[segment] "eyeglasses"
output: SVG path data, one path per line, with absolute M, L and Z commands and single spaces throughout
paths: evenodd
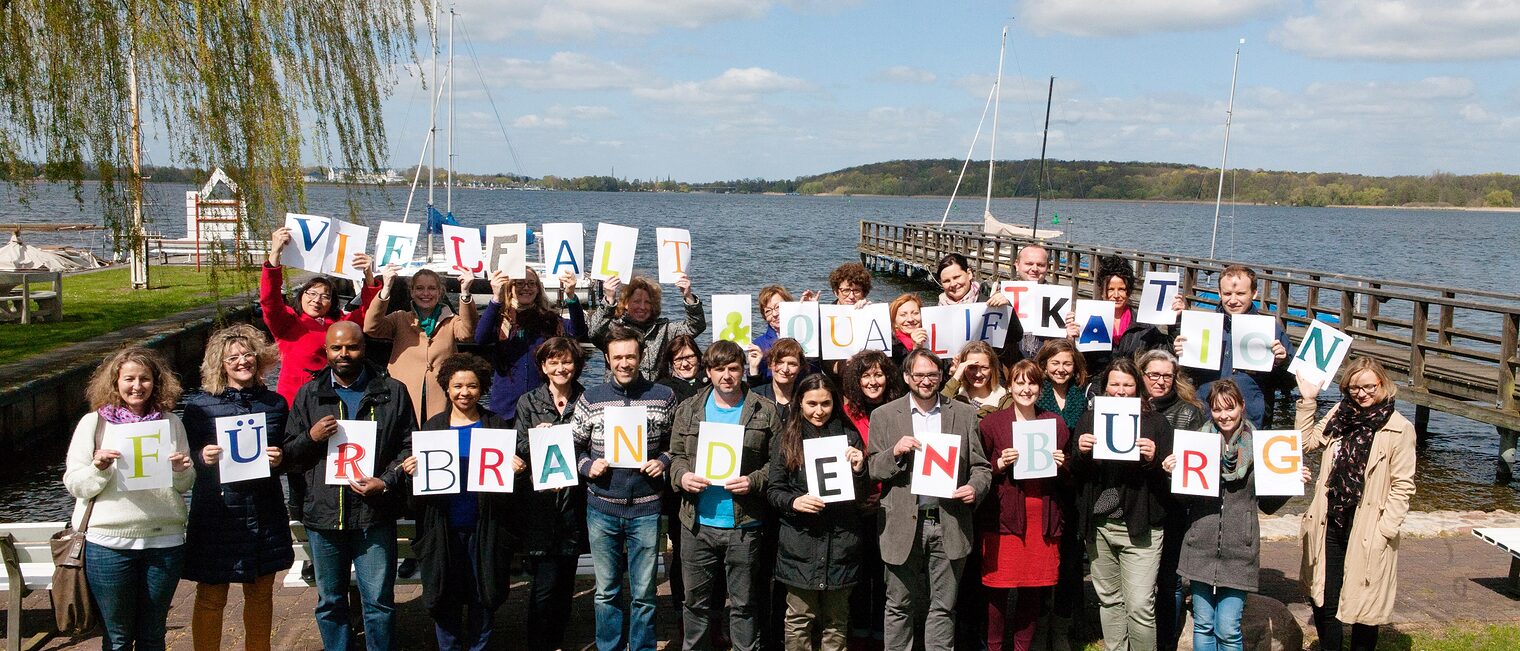
M 861 288 L 850 285 L 841 285 L 834 289 L 834 293 L 839 296 L 850 295 L 859 297 L 865 295 L 865 291 Z
M 932 373 L 913 373 L 908 376 L 916 382 L 923 382 L 933 380 L 937 381 L 942 376 L 937 372 Z
M 1170 381 L 1174 379 L 1175 374 L 1162 373 L 1156 372 L 1148 372 L 1143 375 L 1149 380 L 1158 382 L 1163 380 Z
M 673 358 L 672 363 L 689 364 L 693 364 L 697 362 L 698 358 L 695 354 L 687 354 Z
M 257 354 L 250 352 L 241 354 L 225 356 L 223 359 L 224 364 L 235 364 L 245 362 L 253 362 L 257 360 Z
M 763 308 L 762 313 L 764 316 L 768 316 L 775 315 L 779 314 L 779 305 L 775 306 Z
M 303 296 L 310 299 L 318 301 L 323 301 L 330 300 L 332 296 L 330 293 L 309 290 L 309 291 L 303 293 Z
M 1347 388 L 1348 393 L 1353 394 L 1360 394 L 1369 395 L 1375 393 L 1380 388 L 1380 384 L 1369 384 L 1365 385 L 1348 386 Z

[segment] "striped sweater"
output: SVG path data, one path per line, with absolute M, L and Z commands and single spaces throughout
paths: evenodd
M 650 477 L 638 469 L 609 468 L 599 477 L 592 479 L 588 474 L 594 460 L 605 458 L 606 440 L 603 414 L 608 406 L 645 406 L 648 413 L 647 458 L 661 462 L 668 471 L 671 460 L 669 450 L 671 421 L 676 406 L 674 392 L 668 387 L 653 383 L 638 375 L 629 385 L 621 386 L 611 381 L 586 390 L 578 400 L 574 412 L 574 433 L 578 470 L 588 489 L 587 507 L 614 516 L 631 518 L 661 513 L 661 501 L 669 488 L 665 477 Z

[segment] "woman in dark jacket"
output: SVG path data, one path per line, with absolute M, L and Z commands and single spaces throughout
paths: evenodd
M 1093 369 L 1106 368 L 1112 360 L 1123 357 L 1133 360 L 1138 355 L 1149 350 L 1172 348 L 1172 339 L 1166 329 L 1138 321 L 1130 300 L 1136 281 L 1132 269 L 1124 259 L 1104 257 L 1101 261 L 1097 287 L 1101 289 L 1101 294 L 1094 298 L 1112 302 L 1114 306 L 1113 330 L 1111 334 L 1112 349 L 1107 351 L 1094 351 L 1083 353 L 1086 358 L 1087 367 Z
M 269 650 L 272 627 L 272 591 L 276 572 L 289 568 L 294 560 L 284 497 L 278 477 L 282 457 L 280 448 L 269 443 L 283 441 L 288 407 L 285 399 L 265 385 L 261 379 L 276 360 L 276 352 L 259 329 L 240 323 L 213 333 L 207 343 L 201 369 L 203 390 L 185 398 L 183 422 L 197 472 L 188 519 L 183 578 L 197 582 L 195 605 L 192 621 L 192 640 L 197 651 L 221 649 L 224 610 L 231 583 L 244 583 L 243 626 L 248 650 Z M 264 447 L 260 449 L 240 440 L 232 441 L 238 449 L 224 450 L 218 443 L 216 418 L 261 413 L 265 419 Z M 223 484 L 218 465 L 223 453 L 239 458 L 266 455 L 273 471 L 270 477 Z
M 661 369 L 654 381 L 671 388 L 675 394 L 677 404 L 697 394 L 711 384 L 701 363 L 702 353 L 693 335 L 683 334 L 671 337 L 660 357 L 668 361 Z
M 434 621 L 439 650 L 487 649 L 492 634 L 494 613 L 508 597 L 513 546 L 512 493 L 462 491 L 456 494 L 413 496 L 410 501 L 417 520 L 417 535 L 414 544 L 422 579 L 423 601 Z M 491 367 L 483 358 L 467 353 L 456 353 L 442 360 L 436 380 L 447 397 L 447 408 L 424 423 L 422 431 L 458 431 L 461 477 L 470 473 L 470 437 L 477 428 L 508 429 L 506 421 L 480 405 L 480 398 L 489 390 Z M 401 467 L 409 475 L 415 475 L 419 464 L 416 455 L 405 459 Z M 515 455 L 511 462 L 513 473 L 522 473 L 527 465 Z
M 1095 460 L 1092 455 L 1096 440 L 1093 411 L 1084 415 L 1076 430 L 1079 434 L 1068 454 L 1073 480 L 1077 483 L 1076 523 L 1088 550 L 1094 586 L 1100 602 L 1100 618 L 1107 648 L 1155 648 L 1155 579 L 1159 566 L 1163 536 L 1162 527 L 1171 504 L 1169 480 L 1160 463 L 1171 451 L 1173 428 L 1139 390 L 1140 374 L 1131 360 L 1120 357 L 1099 375 L 1097 385 L 1107 397 L 1140 398 L 1141 408 L 1137 445 L 1140 461 Z
M 487 349 L 486 357 L 493 367 L 492 389 L 489 399 L 490 408 L 507 421 L 516 424 L 515 411 L 519 398 L 541 385 L 544 380 L 535 361 L 535 351 L 546 339 L 562 336 L 580 340 L 586 336 L 587 326 L 584 310 L 576 295 L 576 277 L 568 270 L 558 278 L 569 318 L 562 318 L 549 301 L 539 277 L 529 268 L 524 279 L 510 279 L 501 271 L 491 276 L 492 297 L 476 325 L 475 341 Z
M 1175 430 L 1198 431 L 1207 421 L 1195 390 L 1186 374 L 1181 372 L 1176 358 L 1167 350 L 1149 350 L 1139 356 L 1137 364 L 1145 394 L 1149 397 L 1153 409 L 1163 415 Z M 1157 584 L 1156 610 L 1158 651 L 1173 651 L 1177 648 L 1183 621 L 1183 585 L 1177 570 L 1184 535 L 1187 529 L 1187 504 L 1179 503 L 1169 512 L 1164 526 L 1164 539 Z
M 561 648 L 569 618 L 579 557 L 587 551 L 585 486 L 581 484 L 547 491 L 533 491 L 531 485 L 532 468 L 530 463 L 528 472 L 518 476 L 518 523 L 528 574 L 533 578 L 527 614 L 528 648 L 532 651 L 551 651 Z M 563 337 L 547 339 L 536 351 L 534 357 L 544 383 L 519 399 L 516 408 L 518 427 L 518 456 L 529 460 L 530 429 L 571 424 L 575 406 L 584 390 L 579 380 L 586 359 L 576 341 Z
M 775 440 L 766 497 L 780 515 L 779 547 L 773 578 L 787 587 L 787 609 L 784 626 L 785 648 L 790 651 L 814 648 L 812 630 L 815 620 L 820 630 L 820 650 L 841 651 L 846 650 L 851 589 L 860 575 L 859 507 L 854 500 L 828 503 L 808 492 L 807 470 L 804 466 L 803 440 L 844 435 L 848 443 L 846 458 L 853 470 L 852 477 L 840 479 L 854 482 L 857 499 L 865 493 L 863 443 L 860 437 L 837 416 L 838 392 L 823 374 L 814 374 L 803 379 L 797 386 L 795 402 L 780 437 Z

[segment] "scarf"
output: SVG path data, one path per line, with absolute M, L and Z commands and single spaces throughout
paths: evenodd
M 969 286 L 964 296 L 959 300 L 953 300 L 944 292 L 940 293 L 938 299 L 938 305 L 948 305 L 977 303 L 981 295 L 982 287 L 980 281 L 972 281 Z
M 980 409 L 990 405 L 995 406 L 1000 405 L 1008 394 L 1008 390 L 1004 387 L 1000 386 L 995 387 L 984 399 L 979 400 L 971 397 L 968 391 L 969 387 L 963 384 L 959 392 L 960 395 L 965 397 L 968 403 Z
M 1220 463 L 1221 477 L 1222 482 L 1231 482 L 1243 480 L 1253 467 L 1253 428 L 1248 419 L 1243 419 L 1229 440 L 1222 440 Z M 1201 430 L 1207 433 L 1220 433 L 1214 423 L 1210 420 Z
M 1066 395 L 1066 405 L 1064 409 L 1059 407 L 1055 399 L 1053 385 L 1048 380 L 1043 383 L 1042 392 L 1035 406 L 1041 411 L 1046 411 L 1058 414 L 1069 428 L 1075 428 L 1079 420 L 1086 410 L 1086 398 L 1085 391 L 1073 382 L 1068 388 Z
M 1129 328 L 1134 318 L 1134 310 L 1130 308 L 1126 307 L 1122 313 L 1116 315 L 1114 328 L 1111 334 L 1111 341 L 1117 344 L 1119 340 Z
M 1354 401 L 1342 401 L 1325 427 L 1325 434 L 1332 441 L 1340 440 L 1340 445 L 1335 452 L 1327 484 L 1327 516 L 1330 527 L 1348 531 L 1351 518 L 1363 493 L 1366 465 L 1375 434 L 1387 423 L 1394 411 L 1394 400 L 1386 400 L 1363 410 Z
M 440 303 L 433 308 L 429 314 L 425 315 L 413 304 L 414 313 L 417 315 L 418 325 L 429 338 L 433 337 L 442 315 L 442 303 Z
M 899 330 L 896 330 L 894 334 L 898 342 L 906 349 L 911 351 L 913 349 L 917 347 L 917 345 L 909 334 Z
M 159 411 L 152 411 L 140 416 L 124 406 L 110 405 L 104 405 L 97 410 L 98 415 L 107 422 L 113 424 L 123 424 L 158 420 L 164 417 Z

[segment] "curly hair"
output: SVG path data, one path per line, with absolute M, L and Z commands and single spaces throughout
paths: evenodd
M 263 385 L 263 376 L 278 360 L 278 352 L 259 329 L 246 323 L 240 323 L 224 328 L 213 333 L 207 341 L 200 370 L 202 389 L 211 395 L 220 395 L 227 387 L 227 374 L 223 361 L 226 356 L 227 347 L 233 344 L 239 344 L 256 356 L 256 364 L 253 381 L 258 385 Z
M 868 413 L 875 407 L 905 395 L 907 388 L 896 365 L 886 353 L 877 350 L 869 349 L 855 354 L 846 361 L 842 375 L 844 386 L 842 390 L 846 402 L 856 408 Z M 860 384 L 861 378 L 869 370 L 879 370 L 885 377 L 885 388 L 881 399 L 873 403 L 866 398 Z
M 439 365 L 439 370 L 435 380 L 444 391 L 446 396 L 450 380 L 456 373 L 465 371 L 474 373 L 480 386 L 481 395 L 485 396 L 489 392 L 492 381 L 492 368 L 488 362 L 480 357 L 471 353 L 455 353 L 445 358 Z
M 869 294 L 872 287 L 872 279 L 870 273 L 861 263 L 851 262 L 839 266 L 830 273 L 828 280 L 830 288 L 837 291 L 841 284 L 849 282 L 858 286 L 861 290 L 862 298 Z
M 645 291 L 651 304 L 651 320 L 658 318 L 660 314 L 662 295 L 660 286 L 644 276 L 636 275 L 619 289 L 613 316 L 621 318 L 627 314 L 628 305 L 636 291 Z
M 569 356 L 572 362 L 573 368 L 572 380 L 578 380 L 584 368 L 586 361 L 586 355 L 578 343 L 567 337 L 560 336 L 545 340 L 534 352 L 535 365 L 539 370 L 540 376 L 547 380 L 542 371 L 542 367 L 551 359 L 561 356 Z
M 140 346 L 132 346 L 116 352 L 97 368 L 87 384 L 86 397 L 93 410 L 107 405 L 125 407 L 116 385 L 124 364 L 135 363 L 147 369 L 152 377 L 153 390 L 148 403 L 151 408 L 165 414 L 173 409 L 182 393 L 182 386 L 166 358 L 157 351 Z
M 1129 263 L 1122 258 L 1111 256 L 1101 256 L 1099 262 L 1099 271 L 1094 291 L 1095 297 L 1101 299 L 1106 292 L 1109 281 L 1114 278 L 1121 278 L 1125 285 L 1126 292 L 1132 292 L 1135 284 L 1135 277 L 1134 272 Z

